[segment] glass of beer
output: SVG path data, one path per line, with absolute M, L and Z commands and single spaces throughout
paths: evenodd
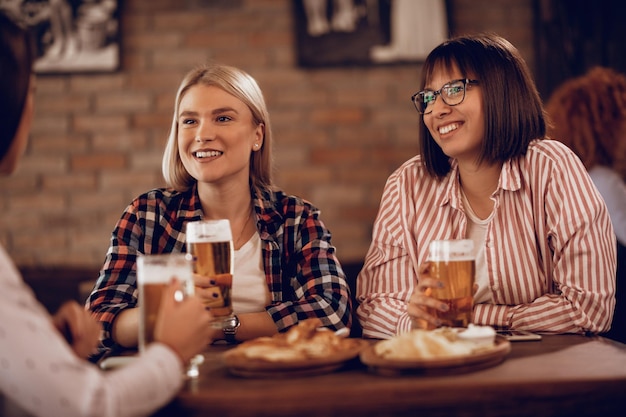
M 139 337 L 138 348 L 140 353 L 144 351 L 148 345 L 154 341 L 154 332 L 163 292 L 174 277 L 181 283 L 181 290 L 175 294 L 179 301 L 190 295 L 194 295 L 194 286 L 191 257 L 187 254 L 181 253 L 170 253 L 168 254 L 140 255 L 137 259 L 137 279 L 139 295 L 138 301 L 140 318 L 139 319 Z M 198 366 L 204 359 L 203 355 L 198 355 L 189 362 L 186 372 L 188 377 L 197 377 L 199 373 Z
M 468 239 L 460 240 L 442 240 L 432 241 L 429 246 L 429 270 L 430 276 L 443 282 L 443 288 L 431 288 L 431 296 L 447 304 L 449 309 L 446 313 L 435 309 L 429 309 L 431 314 L 439 318 L 442 322 L 442 326 L 453 327 L 467 327 L 471 321 L 473 309 L 473 288 L 475 280 L 475 259 L 473 249 L 473 241 Z
M 215 298 L 205 304 L 211 311 L 215 318 L 214 326 L 221 329 L 223 321 L 231 316 L 233 312 L 231 299 L 232 279 L 234 268 L 234 249 L 231 229 L 229 220 L 225 219 L 218 220 L 202 220 L 187 223 L 186 234 L 187 252 L 193 256 L 193 269 L 196 274 L 215 278 L 216 286 L 208 289 L 213 291 Z

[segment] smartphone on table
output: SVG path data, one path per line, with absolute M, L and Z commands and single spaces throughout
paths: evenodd
M 502 330 L 497 330 L 497 334 L 504 337 L 510 341 L 538 341 L 542 339 L 542 335 L 522 330 L 500 329 Z

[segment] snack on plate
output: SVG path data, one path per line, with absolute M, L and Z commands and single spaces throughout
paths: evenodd
M 494 347 L 495 331 L 490 341 L 483 336 L 483 332 L 476 329 L 460 330 L 445 327 L 432 330 L 416 329 L 377 343 L 373 348 L 377 355 L 386 359 L 406 360 L 437 359 L 468 355 Z M 479 335 L 480 343 L 475 343 L 471 338 L 462 338 L 460 334 L 468 331 Z M 489 332 L 485 329 L 484 333 Z
M 353 349 L 359 345 L 360 339 L 349 339 L 337 336 L 334 332 L 324 328 L 319 328 L 322 324 L 321 320 L 315 318 L 302 321 L 285 332 L 269 337 L 262 337 L 247 341 L 241 344 L 226 353 L 231 356 L 235 355 L 249 359 L 255 359 L 272 362 L 283 362 L 298 361 L 317 358 L 323 358 L 342 351 Z
M 469 324 L 467 329 L 463 330 L 458 333 L 458 337 L 462 340 L 468 341 L 473 343 L 477 347 L 484 347 L 489 348 L 493 346 L 495 341 L 496 331 L 490 326 L 481 326 Z

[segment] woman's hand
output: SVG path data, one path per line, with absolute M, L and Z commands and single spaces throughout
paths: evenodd
M 195 296 L 180 297 L 181 291 L 181 285 L 178 281 L 174 280 L 163 293 L 155 328 L 155 340 L 169 346 L 179 355 L 182 361 L 186 363 L 197 354 L 202 352 L 211 343 L 215 330 L 211 326 L 212 315 L 205 307 L 199 297 Z
M 432 296 L 433 288 L 440 289 L 445 287 L 443 281 L 430 277 L 430 263 L 427 261 L 418 268 L 418 281 L 411 296 L 408 303 L 407 312 L 413 319 L 413 328 L 432 329 L 442 326 L 442 322 L 435 315 L 437 311 L 448 312 L 449 306 L 445 303 L 440 301 Z M 478 284 L 474 283 L 473 288 L 473 295 L 478 291 Z
M 193 275 L 195 286 L 195 295 L 200 298 L 207 308 L 224 306 L 224 302 L 221 291 L 219 286 L 232 287 L 232 274 L 220 274 L 213 276 L 206 276 L 193 273 L 195 274 Z
M 99 322 L 91 316 L 91 314 L 75 301 L 69 301 L 64 303 L 52 317 L 52 321 L 55 327 L 59 330 L 78 357 L 85 358 L 95 352 L 101 331 L 101 326 Z
M 444 283 L 431 277 L 429 271 L 430 263 L 427 261 L 418 268 L 418 281 L 415 286 L 413 293 L 409 299 L 407 311 L 409 315 L 413 318 L 414 324 L 414 328 L 433 329 L 440 326 L 441 322 L 434 314 L 436 311 L 447 312 L 448 306 L 431 296 L 433 288 L 443 288 Z

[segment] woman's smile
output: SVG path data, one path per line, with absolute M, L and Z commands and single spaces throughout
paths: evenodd
M 200 151 L 195 151 L 192 153 L 195 158 L 200 160 L 202 159 L 215 158 L 220 156 L 223 155 L 223 152 L 215 150 L 198 150 Z
M 438 131 L 440 135 L 445 135 L 453 131 L 457 130 L 460 126 L 460 124 L 456 122 L 442 126 L 438 127 Z

